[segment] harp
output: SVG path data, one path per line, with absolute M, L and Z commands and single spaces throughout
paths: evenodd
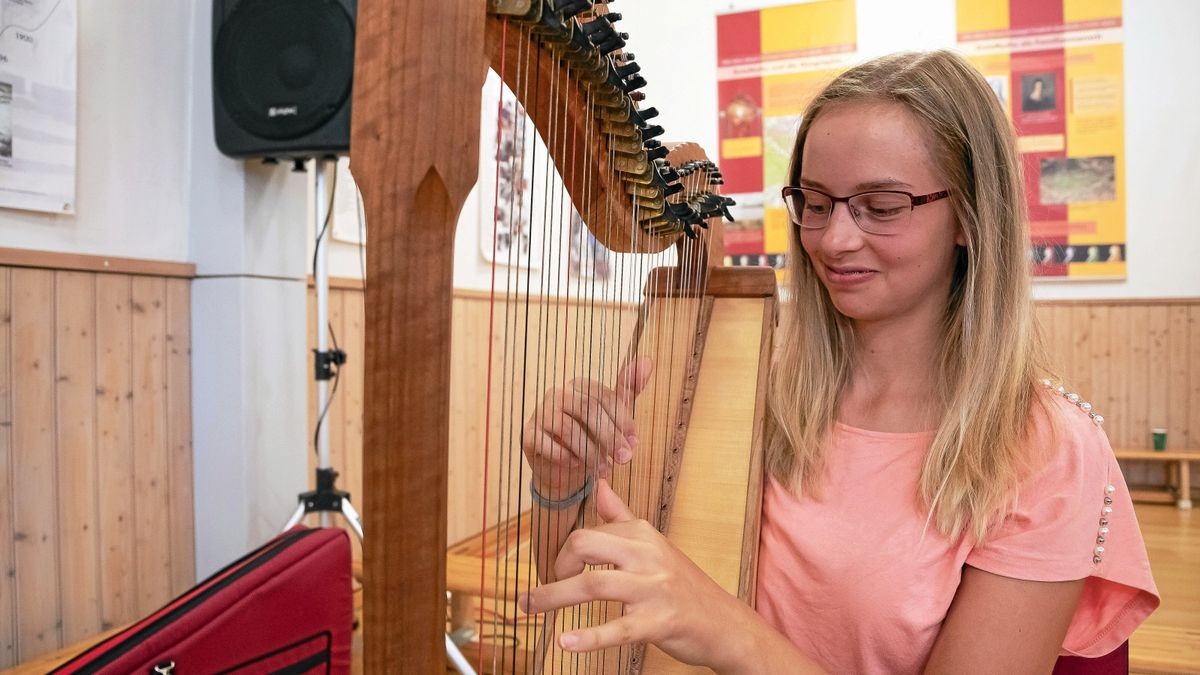
M 447 630 L 447 465 L 450 424 L 449 404 L 453 250 L 457 215 L 478 176 L 481 86 L 489 65 L 508 85 L 538 129 L 569 201 L 598 241 L 612 251 L 645 253 L 644 303 L 634 306 L 600 300 L 608 349 L 532 359 L 563 364 L 560 371 L 533 378 L 504 401 L 513 410 L 569 372 L 610 381 L 617 366 L 640 353 L 656 358 L 655 376 L 634 410 L 642 443 L 633 464 L 615 469 L 611 482 L 628 502 L 728 590 L 752 603 L 761 481 L 761 425 L 776 283 L 771 269 L 721 269 L 720 232 L 712 225 L 726 204 L 713 187 L 718 173 L 695 146 L 664 147 L 637 101 L 638 76 L 632 59 L 619 53 L 623 39 L 604 3 L 578 0 L 359 0 L 351 164 L 363 197 L 371 241 L 367 260 L 364 446 L 365 569 L 364 660 L 367 672 L 439 672 L 445 669 L 444 635 Z M 519 627 L 512 599 L 532 582 L 528 539 L 536 533 L 523 483 L 518 419 L 500 427 L 489 465 L 496 503 L 481 536 L 456 545 L 449 555 L 452 579 L 466 560 L 477 588 L 455 588 L 456 595 L 483 624 Z M 481 631 L 471 650 L 487 672 L 682 672 L 688 669 L 648 646 L 580 659 L 555 654 L 553 636 L 565 620 L 575 626 L 621 610 L 605 605 L 540 619 L 519 639 L 488 640 Z M 529 322 L 529 311 L 512 321 L 514 335 Z M 490 468 L 504 462 L 518 477 Z

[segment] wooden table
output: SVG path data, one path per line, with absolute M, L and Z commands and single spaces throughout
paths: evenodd
M 1173 470 L 1168 470 L 1167 493 L 1153 492 L 1133 492 L 1134 499 L 1156 501 L 1174 501 L 1179 509 L 1192 509 L 1189 463 L 1193 461 L 1200 462 L 1200 449 L 1166 450 L 1168 451 L 1117 449 L 1113 451 L 1118 460 L 1156 461 L 1167 462 Z

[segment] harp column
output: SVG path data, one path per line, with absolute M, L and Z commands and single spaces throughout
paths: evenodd
M 445 669 L 445 573 L 450 345 L 454 230 L 459 211 L 478 174 L 480 92 L 487 67 L 483 53 L 485 4 L 479 0 L 359 0 L 352 130 L 352 169 L 363 196 L 369 237 L 366 300 L 366 355 L 363 505 L 370 537 L 364 541 L 365 583 L 364 664 L 368 672 L 434 672 Z

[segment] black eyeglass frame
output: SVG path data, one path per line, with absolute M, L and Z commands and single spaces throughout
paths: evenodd
M 789 185 L 782 188 L 781 194 L 790 217 L 794 225 L 802 229 L 815 230 L 825 229 L 828 225 L 828 218 L 824 226 L 814 227 L 802 225 L 794 211 L 788 197 L 796 193 L 801 193 L 805 190 L 819 194 L 831 200 L 829 217 L 831 220 L 833 211 L 838 203 L 845 203 L 856 225 L 865 232 L 877 234 L 863 228 L 854 209 L 849 204 L 850 200 L 866 194 L 876 194 L 881 193 L 903 195 L 910 199 L 910 213 L 916 207 L 950 197 L 950 190 L 943 190 L 923 195 L 914 195 L 906 191 L 896 190 L 867 190 L 844 197 L 838 197 L 814 188 Z

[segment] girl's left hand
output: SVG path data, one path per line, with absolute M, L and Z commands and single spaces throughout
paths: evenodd
M 565 632 L 558 637 L 562 648 L 570 652 L 587 652 L 635 642 L 651 642 L 679 661 L 721 670 L 736 653 L 736 628 L 756 624 L 753 610 L 724 590 L 646 521 L 637 519 L 604 480 L 599 480 L 596 488 L 597 510 L 604 524 L 571 533 L 561 548 L 555 564 L 556 581 L 534 589 L 518 598 L 519 608 L 528 613 L 540 613 L 593 601 L 616 601 L 624 603 L 624 614 L 603 624 Z M 613 569 L 587 569 L 587 565 L 612 565 Z

